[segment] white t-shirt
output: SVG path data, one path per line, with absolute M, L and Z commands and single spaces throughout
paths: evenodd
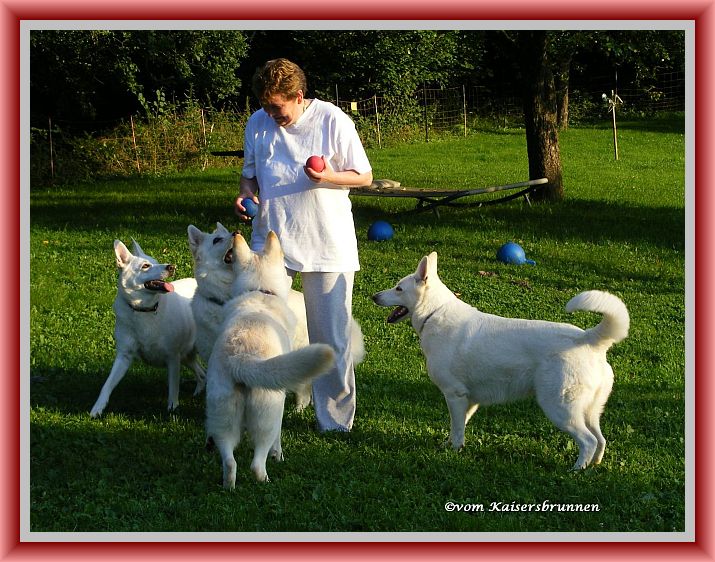
M 339 107 L 314 98 L 295 124 L 282 128 L 261 108 L 249 118 L 245 132 L 243 177 L 256 178 L 259 186 L 259 214 L 254 218 L 251 246 L 254 251 L 262 251 L 268 231 L 273 230 L 279 237 L 285 256 L 286 267 L 296 271 L 317 272 L 347 272 L 359 270 L 357 243 L 348 188 L 323 187 L 311 181 L 305 174 L 303 167 L 311 155 L 325 156 L 335 171 L 354 170 L 360 173 L 370 172 L 371 166 L 352 121 Z

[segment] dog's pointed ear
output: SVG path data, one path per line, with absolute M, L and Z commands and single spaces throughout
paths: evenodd
M 415 274 L 418 281 L 425 282 L 431 277 L 437 277 L 437 252 L 433 252 L 430 254 L 423 257 L 418 266 L 416 274 Z
M 426 283 L 429 276 L 429 257 L 425 255 L 421 260 L 418 265 L 417 269 L 415 273 L 415 277 L 418 282 Z
M 217 230 L 225 233 L 229 233 L 229 230 L 225 227 L 221 223 L 217 221 L 216 224 Z
M 191 252 L 195 257 L 196 250 L 203 240 L 204 236 L 204 233 L 192 224 L 190 224 L 187 229 L 188 235 L 188 240 Z
M 435 276 L 437 275 L 437 256 L 438 258 L 437 252 L 433 251 L 427 256 L 428 264 L 428 275 Z
M 124 244 L 119 240 L 114 240 L 114 248 L 116 259 L 116 264 L 118 268 L 124 268 L 129 262 L 133 256 Z
M 138 243 L 134 238 L 132 238 L 133 250 L 134 255 L 146 256 L 146 255 Z
M 237 233 L 233 237 L 233 259 L 234 267 L 237 265 L 247 265 L 252 259 L 253 254 L 244 238 L 241 234 Z
M 278 260 L 283 261 L 284 257 L 281 245 L 278 237 L 273 231 L 269 231 L 264 249 L 264 254 L 267 259 L 274 260 Z

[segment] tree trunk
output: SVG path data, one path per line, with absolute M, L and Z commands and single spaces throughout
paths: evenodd
M 569 77 L 570 73 L 571 57 L 569 56 L 559 61 L 557 65 L 556 72 L 554 77 L 555 83 L 557 110 L 557 125 L 559 130 L 564 130 L 568 128 L 569 124 Z
M 562 172 L 558 139 L 556 99 L 553 74 L 549 68 L 546 58 L 547 31 L 521 31 L 519 35 L 519 45 L 524 97 L 524 112 L 530 179 L 547 178 L 548 183 L 534 191 L 532 197 L 533 201 L 557 201 L 563 199 Z

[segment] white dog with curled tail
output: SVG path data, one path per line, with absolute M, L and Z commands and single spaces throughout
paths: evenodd
M 208 446 L 218 448 L 222 459 L 224 488 L 235 488 L 237 465 L 233 454 L 245 431 L 250 434 L 254 452 L 251 468 L 257 481 L 269 481 L 265 462 L 269 454 L 276 460 L 282 460 L 281 431 L 286 392 L 303 387 L 316 377 L 329 371 L 335 365 L 335 353 L 329 345 L 311 344 L 295 349 L 295 333 L 298 327 L 297 318 L 287 303 L 291 279 L 285 274 L 284 258 L 277 236 L 270 232 L 263 253 L 252 252 L 241 234 L 235 234 L 233 240 L 234 298 L 225 304 L 226 315 L 209 360 L 207 374 L 206 430 Z
M 584 330 L 570 324 L 533 320 L 505 318 L 482 312 L 460 300 L 442 283 L 437 274 L 437 254 L 433 253 L 421 259 L 416 272 L 402 279 L 394 288 L 377 293 L 372 298 L 378 305 L 396 307 L 387 320 L 392 323 L 409 318 L 420 339 L 430 378 L 445 396 L 451 418 L 450 443 L 455 450 L 464 446 L 466 424 L 480 405 L 503 403 L 533 395 L 548 418 L 560 429 L 572 436 L 579 448 L 579 456 L 573 468 L 578 470 L 601 462 L 607 444 L 600 428 L 600 418 L 612 388 L 614 375 L 605 355 L 609 348 L 627 337 L 629 329 L 629 314 L 623 302 L 614 295 L 599 291 L 587 291 L 572 298 L 565 307 L 569 313 L 579 310 L 600 313 L 604 319 L 595 327 Z

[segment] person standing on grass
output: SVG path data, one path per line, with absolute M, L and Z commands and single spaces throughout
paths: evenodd
M 300 271 L 305 301 L 310 343 L 327 343 L 335 348 L 338 367 L 313 382 L 313 399 L 319 431 L 350 431 L 354 420 L 356 405 L 356 387 L 350 345 L 354 272 L 359 270 L 357 242 L 347 186 L 368 185 L 372 183 L 372 169 L 353 122 L 346 114 L 333 104 L 306 97 L 307 85 L 304 73 L 298 65 L 284 58 L 267 61 L 254 75 L 252 86 L 262 108 L 251 115 L 246 125 L 244 143 L 244 163 L 234 211 L 246 221 L 244 198 L 259 203 L 259 211 L 253 221 L 251 246 L 254 251 L 261 251 L 269 231 L 277 232 L 283 249 L 288 273 L 292 278 Z M 310 155 L 321 155 L 326 168 L 319 172 L 304 166 Z

